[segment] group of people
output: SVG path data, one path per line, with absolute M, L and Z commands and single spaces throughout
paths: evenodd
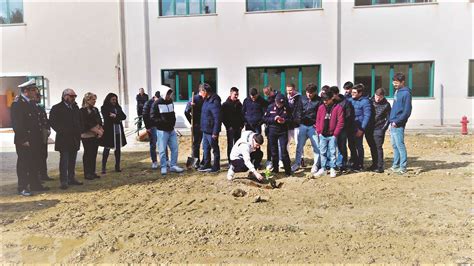
M 305 88 L 305 95 L 301 95 L 294 84 L 287 84 L 285 94 L 275 90 L 270 86 L 263 88 L 263 97 L 256 88 L 250 88 L 248 97 L 241 104 L 237 87 L 231 87 L 229 96 L 223 104 L 214 87 L 206 83 L 200 84 L 198 93 L 187 103 L 184 114 L 192 126 L 192 166 L 200 172 L 216 173 L 220 171 L 220 158 L 219 137 L 222 123 L 226 129 L 228 170 L 227 179 L 232 180 L 237 172 L 249 171 L 252 177 L 260 181 L 265 178 L 258 171 L 264 168 L 262 162 L 264 155 L 261 148 L 265 134 L 267 141 L 267 156 L 266 169 L 277 174 L 282 167 L 287 177 L 305 165 L 304 146 L 309 138 L 313 153 L 311 172 L 315 177 L 324 176 L 328 170 L 331 177 L 351 171 L 371 170 L 382 174 L 384 167 L 383 145 L 386 130 L 390 127 L 394 158 L 391 170 L 404 175 L 407 168 L 407 154 L 404 142 L 404 129 L 411 112 L 411 90 L 405 86 L 405 74 L 396 73 L 392 82 L 395 89 L 393 106 L 386 100 L 384 88 L 377 89 L 372 99 L 364 95 L 364 84 L 344 83 L 344 94 L 340 94 L 337 86 L 323 86 L 318 94 L 317 85 L 310 83 Z M 42 181 L 51 179 L 47 174 L 46 166 L 48 138 L 53 128 L 56 133 L 55 148 L 60 154 L 60 189 L 66 189 L 71 185 L 83 185 L 75 176 L 76 157 L 82 140 L 84 151 L 83 158 L 84 178 L 90 180 L 101 178 L 96 172 L 96 160 L 99 146 L 104 146 L 101 175 L 106 174 L 110 149 L 114 149 L 115 159 L 115 171 L 120 173 L 121 148 L 127 144 L 122 123 L 126 116 L 118 102 L 118 96 L 110 92 L 106 97 L 100 111 L 95 107 L 97 96 L 89 91 L 84 96 L 81 109 L 76 102 L 76 93 L 71 89 L 63 90 L 61 102 L 53 106 L 48 119 L 44 108 L 39 105 L 40 93 L 33 80 L 20 85 L 21 94 L 14 99 L 11 112 L 17 155 L 18 194 L 25 196 L 33 195 L 31 191 L 44 191 L 50 189 L 42 185 Z M 185 170 L 177 164 L 179 145 L 175 129 L 176 123 L 172 89 L 162 85 L 150 100 L 142 88 L 137 96 L 137 110 L 140 124 L 143 120 L 150 140 L 150 155 L 153 169 L 159 169 L 162 175 L 172 172 L 180 173 Z M 364 134 L 370 148 L 372 163 L 368 168 L 364 168 Z M 288 150 L 292 139 L 296 144 L 295 158 L 292 165 Z M 203 150 L 202 159 L 200 153 L 201 145 Z
M 214 88 L 206 83 L 200 85 L 198 94 L 193 96 L 187 104 L 184 115 L 192 126 L 193 141 L 192 145 L 193 167 L 199 171 L 213 173 L 220 171 L 220 151 L 218 138 L 223 124 L 226 130 L 228 170 L 227 179 L 232 180 L 236 172 L 250 171 L 255 179 L 262 180 L 263 176 L 257 171 L 262 169 L 263 153 L 260 146 L 264 143 L 263 132 L 267 139 L 267 156 L 266 169 L 278 174 L 280 166 L 288 176 L 304 166 L 304 146 L 309 138 L 313 153 L 313 164 L 310 171 L 316 178 L 329 172 L 331 177 L 352 171 L 370 170 L 380 173 L 384 172 L 384 163 L 383 146 L 386 130 L 391 127 L 391 140 L 394 151 L 394 159 L 391 170 L 400 174 L 407 173 L 407 158 L 404 140 L 404 129 L 411 112 L 411 90 L 405 86 L 405 74 L 398 73 L 393 76 L 393 87 L 395 88 L 393 109 L 385 97 L 385 90 L 381 88 L 377 89 L 374 96 L 370 98 L 364 94 L 365 88 L 363 84 L 354 85 L 351 81 L 344 84 L 344 94 L 340 94 L 338 86 L 323 86 L 319 95 L 317 86 L 311 83 L 306 86 L 304 95 L 299 94 L 294 84 L 287 84 L 285 95 L 269 86 L 263 88 L 264 98 L 255 87 L 250 89 L 248 97 L 241 104 L 237 87 L 231 87 L 229 97 L 222 103 Z M 152 161 L 152 168 L 158 168 L 155 150 L 158 142 L 160 157 L 161 173 L 166 174 L 169 169 L 175 172 L 181 172 L 181 168 L 175 166 L 176 161 L 172 159 L 168 164 L 167 146 L 171 151 L 171 158 L 177 158 L 177 143 L 174 131 L 175 116 L 171 98 L 172 90 L 168 89 L 166 105 L 157 108 L 161 92 L 157 92 L 154 97 L 143 104 L 142 116 L 150 136 L 150 150 Z M 369 167 L 364 168 L 364 135 L 370 148 L 372 162 Z M 292 165 L 288 151 L 291 140 L 296 143 L 295 159 Z M 173 111 L 173 115 L 165 116 L 159 112 Z M 200 155 L 201 145 L 203 150 L 202 161 Z M 211 163 L 211 150 L 214 159 Z
M 127 118 L 118 102 L 117 95 L 109 93 L 106 97 L 100 111 L 95 107 L 97 96 L 90 92 L 86 93 L 83 99 L 81 109 L 76 102 L 76 93 L 71 89 L 63 90 L 61 102 L 53 106 L 50 112 L 49 119 L 44 109 L 40 104 L 40 93 L 34 81 L 29 81 L 19 85 L 21 94 L 16 97 L 12 105 L 11 113 L 13 128 L 15 135 L 14 140 L 18 157 L 17 161 L 18 193 L 24 196 L 31 196 L 33 191 L 48 191 L 48 187 L 42 185 L 43 181 L 53 180 L 47 175 L 47 151 L 48 139 L 51 133 L 51 127 L 56 132 L 55 143 L 55 150 L 60 153 L 59 171 L 60 175 L 60 189 L 66 189 L 72 185 L 83 185 L 81 181 L 77 180 L 75 173 L 77 155 L 81 140 L 84 148 L 83 158 L 84 178 L 90 180 L 101 178 L 96 172 L 96 160 L 99 146 L 103 146 L 102 169 L 101 174 L 106 175 L 106 166 L 109 155 L 110 149 L 114 149 L 115 157 L 115 171 L 120 172 L 120 161 L 121 149 L 126 143 L 122 121 Z

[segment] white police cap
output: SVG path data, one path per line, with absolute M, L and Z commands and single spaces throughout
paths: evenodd
M 35 80 L 30 80 L 26 82 L 19 85 L 18 84 L 18 88 L 23 88 L 36 87 L 36 83 Z

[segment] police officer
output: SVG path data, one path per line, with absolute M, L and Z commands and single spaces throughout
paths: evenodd
M 287 147 L 288 139 L 288 127 L 292 120 L 291 110 L 288 106 L 286 102 L 285 96 L 281 94 L 277 94 L 275 98 L 275 102 L 271 104 L 268 108 L 264 117 L 264 120 L 268 127 L 269 133 L 269 141 L 268 145 L 270 146 L 273 169 L 274 174 L 279 172 L 278 165 L 279 156 L 278 155 L 278 147 L 280 147 L 280 151 L 286 175 L 291 176 L 290 160 L 288 151 Z
M 36 105 L 35 105 L 39 120 L 39 124 L 41 129 L 41 137 L 42 141 L 40 146 L 40 150 L 41 160 L 39 163 L 39 176 L 40 181 L 49 181 L 54 180 L 48 176 L 47 169 L 48 145 L 48 139 L 51 133 L 51 130 L 46 112 L 43 106 L 40 105 L 41 100 L 41 96 L 38 92 L 36 99 L 35 98 Z
M 13 128 L 15 134 L 14 141 L 18 157 L 17 161 L 18 193 L 23 196 L 32 196 L 31 191 L 46 191 L 50 188 L 42 186 L 38 178 L 38 174 L 39 170 L 38 163 L 41 159 L 42 133 L 35 101 L 38 93 L 38 89 L 33 79 L 18 86 L 20 88 L 21 94 L 15 98 L 11 108 L 11 117 Z

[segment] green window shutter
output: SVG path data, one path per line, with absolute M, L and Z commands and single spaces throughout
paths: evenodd
M 394 76 L 394 70 L 393 65 L 390 66 L 389 85 L 390 83 L 389 88 L 389 97 L 393 97 L 394 93 L 394 89 L 392 81 Z

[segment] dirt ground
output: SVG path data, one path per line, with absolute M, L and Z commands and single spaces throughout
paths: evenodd
M 472 206 L 473 151 L 474 137 L 409 135 L 406 140 L 409 156 L 409 173 L 404 176 L 364 172 L 345 175 L 332 179 L 328 176 L 315 179 L 306 178 L 309 169 L 290 178 L 277 177 L 284 185 L 279 189 L 264 189 L 226 180 L 226 170 L 216 175 L 191 172 L 161 176 L 158 171 L 151 170 L 147 152 L 125 153 L 122 173 L 111 172 L 99 180 L 85 181 L 85 186 L 76 186 L 64 191 L 58 189 L 58 172 L 51 169 L 51 174 L 57 180 L 46 183 L 53 191 L 32 197 L 15 196 L 15 185 L 2 187 L 0 201 L 1 263 L 11 263 L 154 263 L 336 263 L 474 263 Z M 180 163 L 184 164 L 185 159 L 189 153 L 187 140 L 180 139 Z M 392 154 L 388 136 L 385 143 L 386 167 L 390 166 Z M 243 189 L 245 196 L 236 198 L 232 195 L 236 189 Z M 308 146 L 305 157 L 310 155 Z

